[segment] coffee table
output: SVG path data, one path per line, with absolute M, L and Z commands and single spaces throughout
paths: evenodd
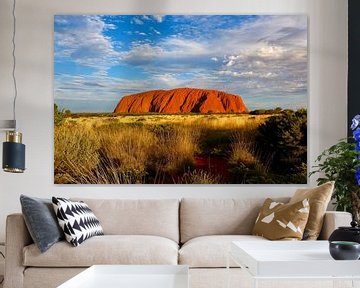
M 232 242 L 228 258 L 228 272 L 230 259 L 233 259 L 240 267 L 247 271 L 248 276 L 252 279 L 249 286 L 258 287 L 261 280 L 313 280 L 319 281 L 328 280 L 332 281 L 334 287 L 342 281 L 346 280 L 351 283 L 345 287 L 360 287 L 360 260 L 355 260 L 337 261 L 332 258 L 329 252 L 329 245 L 328 241 L 287 241 L 239 242 Z
M 94 265 L 57 287 L 60 288 L 97 288 L 101 287 L 106 288 L 158 288 L 189 288 L 188 266 L 182 265 Z

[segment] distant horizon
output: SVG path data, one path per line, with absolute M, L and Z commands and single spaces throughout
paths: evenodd
M 111 111 L 102 111 L 98 110 L 90 111 L 80 111 L 72 110 L 68 107 L 60 104 L 56 102 L 54 103 L 61 109 L 68 110 L 72 113 L 113 113 L 113 111 L 122 98 L 125 97 L 143 93 L 145 93 L 158 90 L 161 91 L 181 89 L 187 88 L 186 89 L 212 90 L 223 92 L 230 94 L 232 93 L 227 92 L 222 90 L 212 89 L 206 89 L 190 87 L 176 87 L 178 88 L 164 89 L 156 89 L 139 92 L 132 94 L 124 95 L 120 100 L 116 102 Z M 249 113 L 250 111 L 261 110 L 272 110 L 277 108 L 281 108 L 283 110 L 289 109 L 292 110 L 307 109 L 307 107 L 286 108 L 280 107 L 279 106 L 275 107 L 263 108 L 264 107 L 259 108 L 251 109 L 246 105 L 245 100 L 244 103 L 248 109 Z M 235 95 L 241 98 L 242 99 L 241 95 L 232 94 L 233 95 Z M 155 113 L 156 115 L 156 112 L 147 112 L 150 113 Z M 190 112 L 193 113 L 198 113 L 196 112 Z M 158 114 L 164 114 L 162 113 L 158 112 L 160 113 Z M 129 114 L 133 114 L 131 113 L 129 112 Z M 168 113 L 163 113 L 166 114 Z
M 153 15 L 54 15 L 54 101 L 61 108 L 68 109 L 74 113 L 85 112 L 111 113 L 123 96 L 154 90 L 167 90 L 186 87 L 217 90 L 240 96 L 249 110 L 282 108 L 295 110 L 308 107 L 307 58 L 307 17 L 302 15 L 277 16 L 261 15 L 209 15 L 205 16 Z

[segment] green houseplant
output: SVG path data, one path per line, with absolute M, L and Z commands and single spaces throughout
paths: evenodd
M 316 161 L 317 165 L 313 166 L 314 170 L 309 174 L 312 175 L 316 173 L 320 175 L 317 181 L 319 185 L 329 181 L 335 181 L 335 188 L 332 197 L 334 201 L 335 209 L 339 211 L 347 211 L 352 213 L 354 220 L 359 222 L 360 202 L 360 114 L 354 117 L 351 127 L 353 131 L 353 138 L 355 139 L 355 143 L 352 141 L 346 141 L 349 139 L 343 139 L 336 144 L 325 150 L 317 157 Z

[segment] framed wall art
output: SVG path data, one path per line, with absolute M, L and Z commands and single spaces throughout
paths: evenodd
M 307 16 L 297 15 L 56 15 L 54 22 L 54 183 L 59 184 L 307 184 L 307 125 L 308 81 Z

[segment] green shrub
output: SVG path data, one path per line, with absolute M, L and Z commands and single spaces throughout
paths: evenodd
M 263 124 L 259 126 L 258 131 L 257 142 L 264 150 L 273 155 L 272 167 L 274 171 L 287 174 L 300 172 L 306 176 L 306 167 L 305 170 L 307 159 L 307 113 L 306 109 L 301 109 L 295 112 L 290 110 L 285 110 L 279 115 L 271 117 Z
M 63 123 L 65 116 L 71 114 L 71 111 L 67 109 L 59 109 L 58 105 L 56 104 L 54 104 L 54 125 L 57 126 L 61 125 Z
M 274 109 L 260 109 L 254 110 L 249 112 L 250 115 L 263 115 L 278 114 L 282 112 L 284 110 L 280 107 L 278 107 Z M 288 110 L 286 111 L 290 111 L 292 110 Z

